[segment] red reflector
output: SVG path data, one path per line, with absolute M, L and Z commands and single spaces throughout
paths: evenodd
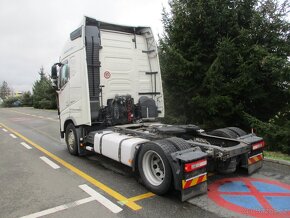
M 263 141 L 261 141 L 252 145 L 252 150 L 256 150 L 265 146 L 265 142 Z
M 186 172 L 190 172 L 194 170 L 196 170 L 203 167 L 207 165 L 207 160 L 205 159 L 201 159 L 203 160 L 194 161 L 196 162 L 186 163 L 184 166 L 184 171 Z

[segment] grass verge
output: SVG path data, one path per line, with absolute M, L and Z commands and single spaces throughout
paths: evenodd
M 279 160 L 281 160 L 290 161 L 290 155 L 284 154 L 280 152 L 268 151 L 264 151 L 264 156 L 268 158 Z

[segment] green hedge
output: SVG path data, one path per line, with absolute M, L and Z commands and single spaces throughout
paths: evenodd
M 245 119 L 247 120 L 252 127 L 256 130 L 257 134 L 257 135 L 261 136 L 265 139 L 267 147 L 266 148 L 267 150 L 276 151 L 281 151 L 279 152 L 290 154 L 290 110 L 287 110 L 283 112 L 280 112 L 267 122 L 263 122 L 252 116 L 248 114 L 244 114 Z

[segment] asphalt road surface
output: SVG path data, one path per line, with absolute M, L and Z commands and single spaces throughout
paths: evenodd
M 0 115 L 0 197 L 0 217 L 39 217 L 43 216 L 50 217 L 245 217 L 246 215 L 232 211 L 217 204 L 206 195 L 199 196 L 183 203 L 178 199 L 178 193 L 173 191 L 165 196 L 157 196 L 149 192 L 136 179 L 129 168 L 99 155 L 91 155 L 84 157 L 76 157 L 69 154 L 64 142 L 60 140 L 58 115 L 56 111 L 40 110 L 29 108 L 0 108 Z M 290 167 L 269 163 L 265 163 L 262 169 L 250 177 L 275 180 L 290 185 Z M 209 176 L 208 185 L 224 177 L 249 178 L 244 172 L 238 172 L 229 176 L 213 175 Z

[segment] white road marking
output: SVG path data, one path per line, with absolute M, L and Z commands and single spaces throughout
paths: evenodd
M 33 148 L 24 142 L 19 143 L 24 146 L 24 147 L 28 149 L 32 149 Z
M 30 114 L 21 112 L 15 110 L 11 110 L 17 113 L 23 114 L 29 116 L 36 117 L 37 118 L 50 120 L 56 122 L 58 122 L 58 119 L 54 119 L 47 117 L 39 115 L 34 114 Z M 18 120 L 20 121 L 24 120 L 23 118 L 22 120 Z M 22 118 L 17 118 L 20 119 Z M 16 121 L 18 121 L 17 119 Z
M 56 169 L 60 168 L 60 166 L 56 164 L 52 161 L 46 157 L 43 156 L 39 158 L 41 159 L 50 166 L 54 169 Z
M 23 216 L 20 218 L 36 218 L 44 216 L 58 212 L 64 210 L 75 207 L 79 205 L 80 205 L 94 201 L 98 201 L 99 202 L 109 209 L 114 213 L 119 213 L 123 209 L 118 206 L 102 195 L 100 194 L 90 187 L 88 185 L 84 184 L 85 185 L 80 185 L 79 187 L 88 194 L 91 196 L 87 198 L 86 198 L 76 201 L 66 204 L 61 205 L 56 207 L 37 212 L 29 215 Z M 50 161 L 50 160 L 45 157 L 41 157 L 41 159 L 45 159 L 45 158 Z
M 18 137 L 13 134 L 10 134 L 11 137 L 15 139 L 16 138 Z
M 54 121 L 58 121 L 58 119 L 50 118 L 46 118 L 46 119 Z
M 1 129 L 5 132 L 7 132 L 9 131 L 5 129 L 5 128 Z
M 87 185 L 85 184 L 79 186 L 80 188 L 91 196 L 100 203 L 110 210 L 114 213 L 118 213 L 122 211 L 123 209 L 118 206 L 108 199 Z
M 35 213 L 26 216 L 20 217 L 23 218 L 35 218 L 44 216 L 50 214 L 60 211 L 70 208 L 72 208 L 77 206 L 83 204 L 93 201 L 95 201 L 95 198 L 93 197 L 90 197 L 83 199 L 66 204 L 61 205 L 56 207 L 45 210 Z

